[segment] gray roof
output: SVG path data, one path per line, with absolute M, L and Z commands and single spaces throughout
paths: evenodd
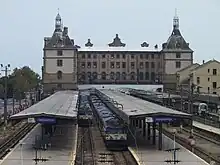
M 190 116 L 192 115 L 181 112 L 165 107 L 140 99 L 124 94 L 117 91 L 109 90 L 100 90 L 103 94 L 109 97 L 118 102 L 118 103 L 123 105 L 123 109 L 122 111 L 127 114 L 125 115 L 132 116 L 144 116 L 142 117 L 152 116 L 163 115 L 181 117 L 192 117 Z
M 171 35 L 168 39 L 166 43 L 163 44 L 163 51 L 176 50 L 181 50 L 181 51 L 183 50 L 192 52 L 192 51 L 189 46 L 189 43 L 187 43 L 181 34 L 179 29 L 176 29 L 174 27 Z
M 45 99 L 24 110 L 19 113 L 12 116 L 10 117 L 13 119 L 25 118 L 34 117 L 51 117 L 67 119 L 73 119 L 77 117 L 77 110 L 76 106 L 78 97 L 78 91 L 59 91 Z

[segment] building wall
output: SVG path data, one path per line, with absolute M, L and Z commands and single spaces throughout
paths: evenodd
M 44 58 L 43 77 L 44 89 L 47 90 L 47 89 L 50 90 L 53 88 L 60 88 L 65 89 L 72 88 L 70 89 L 76 88 L 77 80 L 77 52 L 74 50 L 68 50 L 62 49 L 62 53 L 62 55 L 58 55 L 57 50 L 44 50 Z M 57 64 L 57 60 L 61 60 L 62 62 L 62 66 L 58 66 Z M 58 72 L 61 72 L 61 77 L 58 76 Z M 61 49 L 57 49 L 60 50 L 61 50 Z
M 197 87 L 199 86 L 201 87 L 200 90 L 201 93 L 211 93 L 215 92 L 219 94 L 220 94 L 220 89 L 218 89 L 220 86 L 220 63 L 216 61 L 213 61 L 206 64 L 202 64 L 204 65 L 193 71 L 192 72 L 192 76 L 191 80 Z M 216 75 L 213 74 L 213 69 L 216 69 Z M 216 82 L 216 86 L 214 88 L 213 83 L 214 82 Z
M 93 76 L 93 74 L 97 74 L 97 79 L 91 81 L 98 83 L 133 83 L 147 83 L 155 83 L 156 79 L 162 79 L 163 63 L 163 59 L 159 51 L 153 52 L 108 52 L 106 51 L 98 52 L 79 51 L 78 54 L 78 71 L 79 81 L 82 83 L 89 83 L 90 72 Z M 102 73 L 106 73 L 106 81 L 102 77 Z M 120 74 L 120 78 L 117 77 L 116 74 Z M 103 63 L 105 63 L 105 67 L 103 67 Z M 115 76 L 110 76 L 113 75 Z
M 179 85 L 183 83 L 190 78 L 189 76 L 191 72 L 191 70 L 192 70 L 199 66 L 199 64 L 194 64 L 184 69 L 177 72 L 178 77 L 177 80 L 178 80 L 177 84 Z M 186 83 L 189 84 L 189 83 L 190 82 Z
M 178 71 L 182 69 L 191 65 L 192 65 L 193 61 L 193 56 L 191 52 L 187 53 L 179 52 L 167 52 L 169 53 L 164 53 L 165 73 L 166 74 L 174 74 Z M 180 62 L 180 66 L 178 68 L 177 63 Z M 180 53 L 180 56 L 178 57 L 177 53 Z

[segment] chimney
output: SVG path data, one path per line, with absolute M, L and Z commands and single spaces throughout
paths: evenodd
M 64 27 L 63 33 L 65 37 L 66 36 L 68 35 L 68 27 Z
M 203 65 L 205 62 L 205 60 L 203 60 Z

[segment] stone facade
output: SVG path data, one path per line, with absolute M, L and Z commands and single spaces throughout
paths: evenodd
M 76 89 L 78 84 L 155 84 L 164 84 L 169 88 L 176 88 L 176 72 L 192 64 L 193 60 L 193 51 L 189 48 L 189 44 L 185 41 L 180 32 L 179 27 L 179 20 L 177 16 L 174 17 L 173 30 L 167 42 L 162 45 L 162 49 L 159 49 L 159 45 L 155 45 L 150 50 L 150 44 L 146 42 L 140 43 L 137 49 L 129 49 L 126 44 L 122 41 L 117 33 L 112 42 L 108 44 L 108 47 L 103 48 L 99 48 L 95 46 L 89 38 L 87 43 L 82 47 L 74 45 L 74 40 L 69 38 L 68 33 L 68 27 L 62 27 L 62 21 L 60 15 L 58 14 L 55 20 L 55 29 L 52 37 L 46 37 L 44 40 L 44 65 L 42 68 L 42 75 L 45 90 L 60 89 Z

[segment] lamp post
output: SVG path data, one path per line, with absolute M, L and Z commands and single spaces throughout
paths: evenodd
M 5 72 L 5 76 L 4 83 L 5 84 L 4 89 L 4 121 L 6 127 L 7 125 L 7 118 L 8 114 L 7 109 L 7 92 L 8 78 L 8 73 L 10 70 L 10 64 L 5 65 L 1 64 L 1 71 Z

